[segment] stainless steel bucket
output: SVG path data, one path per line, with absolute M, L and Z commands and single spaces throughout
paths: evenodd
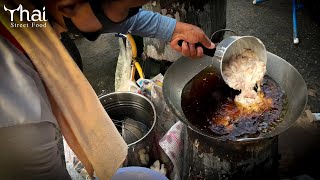
M 149 160 L 153 157 L 152 150 L 154 134 L 153 130 L 156 122 L 156 113 L 155 108 L 151 101 L 145 97 L 139 94 L 130 92 L 115 92 L 99 97 L 101 103 L 111 119 L 121 119 L 130 118 L 134 120 L 138 121 L 146 125 L 149 130 L 143 137 L 136 141 L 132 143 L 128 144 L 128 155 L 126 160 L 123 165 L 126 166 L 150 166 Z M 118 130 L 121 131 L 121 129 Z

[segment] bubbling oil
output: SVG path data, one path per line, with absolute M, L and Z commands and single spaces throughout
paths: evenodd
M 285 102 L 285 96 L 278 84 L 267 75 L 264 78 L 261 89 L 261 95 L 264 100 L 255 110 L 249 111 L 235 103 L 234 99 L 240 92 L 229 87 L 224 81 L 217 71 L 213 66 L 209 66 L 193 78 L 183 89 L 181 102 L 183 112 L 190 123 L 202 131 L 213 136 L 217 136 L 228 139 L 234 139 L 240 137 L 255 137 L 262 133 L 264 133 L 278 122 L 280 121 L 283 110 L 283 106 Z

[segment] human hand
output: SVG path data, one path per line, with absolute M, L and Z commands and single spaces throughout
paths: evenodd
M 170 42 L 171 47 L 182 54 L 182 55 L 193 58 L 198 58 L 203 56 L 203 48 L 200 46 L 196 47 L 195 45 L 196 43 L 200 43 L 205 47 L 209 49 L 213 49 L 215 48 L 215 44 L 211 42 L 211 41 L 199 27 L 190 24 L 179 22 L 177 22 L 175 29 L 172 36 L 171 43 Z M 183 43 L 179 45 L 179 41 L 180 41 L 183 40 Z

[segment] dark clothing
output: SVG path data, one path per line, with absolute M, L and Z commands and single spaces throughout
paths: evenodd
M 70 177 L 62 161 L 61 156 L 58 150 L 56 132 L 58 126 L 55 118 L 51 110 L 51 107 L 42 81 L 29 59 L 9 42 L 0 36 L 0 128 L 0 141 L 1 145 L 0 152 L 0 179 L 7 180 L 41 180 L 69 180 Z
M 43 83 L 34 67 L 28 58 L 9 42 L 0 36 L 0 112 L 0 128 L 9 126 L 43 122 L 50 122 L 57 125 L 57 122 L 51 110 L 51 107 Z
M 83 71 L 83 67 L 82 60 L 80 53 L 76 45 L 73 40 L 69 37 L 68 33 L 61 33 L 61 39 L 60 39 L 61 41 L 65 47 L 67 51 L 68 51 L 72 58 L 78 66 L 79 67 L 81 71 Z
M 41 122 L 39 123 L 32 123 L 0 128 L 0 140 L 1 144 L 0 153 L 0 179 L 7 180 L 71 180 L 71 179 L 61 159 L 57 144 L 58 139 L 56 135 L 56 127 L 53 123 L 47 122 Z

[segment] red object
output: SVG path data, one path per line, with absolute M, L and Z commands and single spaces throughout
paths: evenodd
M 14 37 L 6 28 L 0 21 L 0 35 L 7 39 L 8 40 L 16 47 L 22 52 L 25 53 L 24 49 L 23 49 L 19 43 Z

